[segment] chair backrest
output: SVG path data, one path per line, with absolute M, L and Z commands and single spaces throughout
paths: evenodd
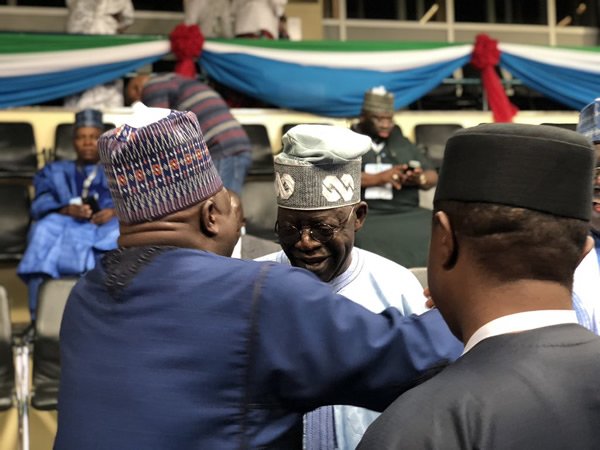
M 0 122 L 0 177 L 5 178 L 10 178 L 14 177 L 23 178 L 28 178 L 33 177 L 37 169 L 37 154 L 33 127 L 31 123 L 27 122 Z
M 443 158 L 446 142 L 450 136 L 460 129 L 462 129 L 462 126 L 458 124 L 419 124 L 415 126 L 415 138 L 416 144 L 424 150 L 426 154 L 433 164 L 436 169 L 440 169 Z
M 575 123 L 543 123 L 540 125 L 552 126 L 562 128 L 573 131 L 577 131 L 577 124 Z
M 73 144 L 74 123 L 63 123 L 57 125 L 55 132 L 55 141 L 53 153 L 51 159 L 54 160 L 72 160 L 76 159 L 76 153 Z M 111 123 L 104 123 L 104 132 L 115 127 L 115 125 Z
M 409 269 L 415 276 L 417 278 L 421 285 L 424 289 L 428 286 L 427 275 L 427 267 L 414 267 Z
M 56 409 L 58 394 L 60 371 L 59 333 L 63 314 L 67 299 L 73 287 L 77 281 L 77 278 L 63 278 L 65 279 L 47 280 L 40 287 L 35 326 L 35 337 L 33 351 L 33 393 L 31 399 L 31 403 L 34 408 L 42 410 L 51 410 Z
M 274 173 L 273 162 L 273 150 L 271 145 L 266 127 L 261 124 L 244 124 L 242 125 L 248 136 L 252 145 L 252 163 L 250 169 L 249 167 L 248 175 L 269 175 Z
M 27 185 L 17 184 L 0 184 L 0 260 L 19 260 L 25 251 L 28 230 L 30 222 L 30 204 L 29 191 Z
M 10 311 L 7 295 L 4 287 L 0 286 L 0 410 L 3 411 L 12 407 L 13 401 L 13 394 L 15 385 L 14 378 L 14 370 L 12 344 L 12 333 Z

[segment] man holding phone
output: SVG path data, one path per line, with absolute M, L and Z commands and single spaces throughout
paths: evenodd
M 438 176 L 430 162 L 418 148 L 402 135 L 400 128 L 393 123 L 394 107 L 394 96 L 383 87 L 377 87 L 365 93 L 362 111 L 359 122 L 352 127 L 353 131 L 367 135 L 372 139 L 372 150 L 363 156 L 362 195 L 369 208 L 369 220 L 357 238 L 357 246 L 386 257 L 406 267 L 425 266 L 431 216 L 429 211 L 419 207 L 419 190 L 428 190 L 436 185 Z

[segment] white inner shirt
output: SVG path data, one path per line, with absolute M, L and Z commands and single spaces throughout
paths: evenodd
M 525 331 L 555 325 L 571 323 L 577 323 L 577 317 L 574 310 L 539 310 L 512 314 L 497 318 L 485 324 L 476 331 L 467 342 L 463 351 L 463 355 L 484 339 L 498 335 Z

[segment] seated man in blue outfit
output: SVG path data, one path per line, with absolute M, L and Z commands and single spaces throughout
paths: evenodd
M 115 248 L 118 235 L 118 225 L 104 172 L 99 164 L 97 141 L 103 130 L 102 112 L 87 108 L 76 114 L 73 142 L 77 156 L 76 161 L 59 161 L 48 164 L 36 174 L 34 181 L 35 197 L 31 206 L 31 217 L 35 222 L 30 232 L 28 245 L 24 256 L 17 269 L 17 274 L 28 284 L 29 304 L 32 319 L 34 319 L 39 287 L 44 279 L 65 276 L 77 276 L 94 267 L 96 258 L 99 254 Z
M 61 375 L 56 450 L 69 449 L 300 449 L 302 445 L 302 418 L 306 412 L 327 404 L 351 404 L 381 411 L 394 398 L 458 356 L 462 348 L 446 327 L 436 309 L 408 318 L 392 307 L 378 315 L 338 294 L 308 271 L 281 264 L 229 258 L 240 234 L 240 219 L 212 161 L 194 113 L 147 108 L 136 112 L 127 124 L 101 136 L 99 147 L 120 224 L 119 248 L 104 255 L 96 268 L 84 275 L 71 292 L 61 324 Z M 360 148 L 347 148 L 347 159 L 357 161 Z M 127 176 L 142 169 L 142 177 Z M 285 182 L 293 182 L 294 175 L 289 172 Z M 347 180 L 350 173 L 342 172 L 341 179 Z
M 354 246 L 355 235 L 367 218 L 367 204 L 360 200 L 361 176 L 361 158 L 349 161 L 345 157 L 348 149 L 358 147 L 363 154 L 371 149 L 371 138 L 344 128 L 322 125 L 298 125 L 282 137 L 283 149 L 275 158 L 275 169 L 278 210 L 276 230 L 282 250 L 260 258 L 307 269 L 332 287 L 333 292 L 341 294 L 372 311 L 378 313 L 390 306 L 397 308 L 403 315 L 418 314 L 426 310 L 422 287 L 414 275 L 407 269 L 390 260 Z M 346 405 L 323 407 L 307 415 L 305 421 L 305 446 L 306 450 L 354 449 L 368 426 L 377 416 L 377 412 Z M 288 177 L 295 172 L 294 184 L 288 183 Z M 327 184 L 329 189 L 318 189 Z

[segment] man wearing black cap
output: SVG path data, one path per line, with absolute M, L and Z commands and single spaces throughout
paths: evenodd
M 600 371 L 600 338 L 578 324 L 570 299 L 574 269 L 593 244 L 588 234 L 594 154 L 587 141 L 576 133 L 558 128 L 527 125 L 493 124 L 472 128 L 458 133 L 448 141 L 434 203 L 435 208 L 428 268 L 429 288 L 437 306 L 454 334 L 466 344 L 462 357 L 438 376 L 398 398 L 368 430 L 359 449 L 437 448 L 450 449 L 592 449 L 600 446 L 600 400 L 598 378 Z

